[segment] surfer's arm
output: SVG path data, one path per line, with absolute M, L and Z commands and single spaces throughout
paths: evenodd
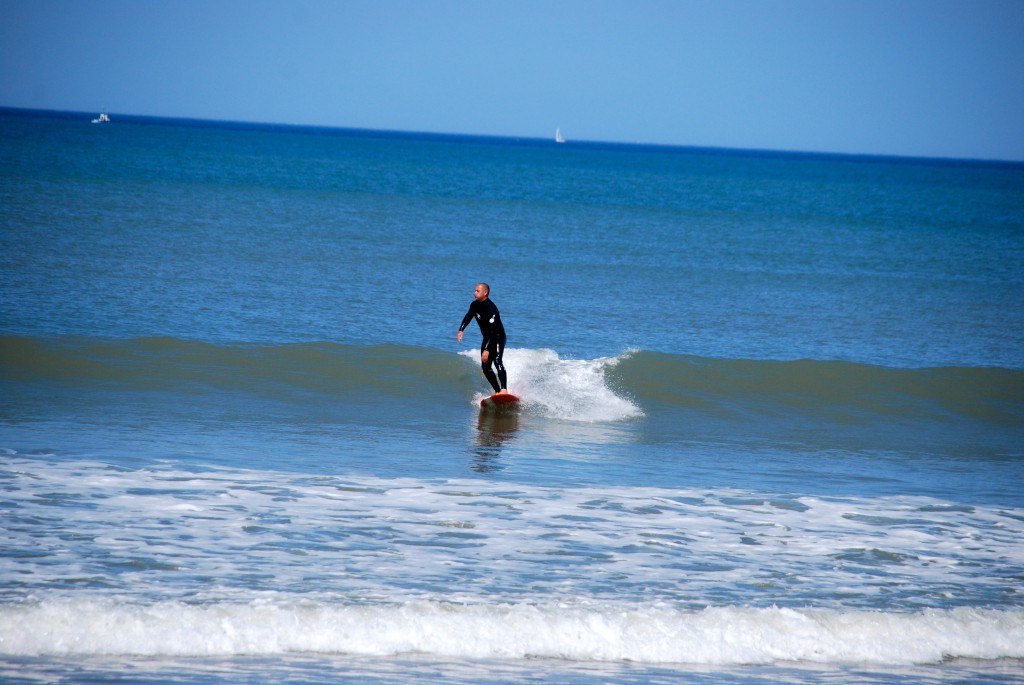
M 462 341 L 464 330 L 469 323 L 473 317 L 473 309 L 472 304 L 469 310 L 462 321 L 457 334 L 457 341 L 460 342 Z
M 490 352 L 489 351 L 494 341 L 493 331 L 488 330 L 488 332 L 484 334 L 481 344 L 481 362 L 486 363 L 489 357 Z

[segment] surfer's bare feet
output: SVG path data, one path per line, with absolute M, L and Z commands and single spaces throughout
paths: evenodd
M 509 391 L 506 389 L 504 388 L 500 390 L 499 391 L 497 394 L 509 394 Z

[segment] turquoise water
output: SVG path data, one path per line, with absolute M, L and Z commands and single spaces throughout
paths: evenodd
M 5 548 L 0 555 L 0 676 L 62 682 L 112 682 L 127 670 L 152 683 L 220 683 L 243 671 L 259 681 L 482 682 L 840 682 L 1019 681 L 1024 678 L 1024 307 L 1024 166 L 412 135 L 115 117 L 110 125 L 91 125 L 87 116 L 0 111 L 0 276 L 0 472 Z M 459 346 L 454 335 L 479 280 L 488 280 L 507 329 L 510 389 L 524 397 L 519 412 L 481 415 L 476 406 L 487 387 L 475 360 L 476 330 Z

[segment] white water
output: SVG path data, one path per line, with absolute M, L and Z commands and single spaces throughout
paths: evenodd
M 229 656 L 316 652 L 373 655 L 416 653 L 463 658 L 512 658 L 545 657 L 578 660 L 627 660 L 646 663 L 731 664 L 765 664 L 779 661 L 846 662 L 891 664 L 934 663 L 951 656 L 981 658 L 1024 657 L 1024 612 L 962 609 L 904 614 L 876 612 L 723 607 L 691 612 L 660 606 L 627 610 L 614 606 L 516 605 L 466 605 L 424 601 L 390 605 L 341 605 L 296 599 L 267 599 L 245 603 L 190 604 L 169 601 L 143 605 L 97 600 L 57 600 L 0 608 L 0 653 L 11 656 L 96 655 Z
M 440 597 L 447 600 L 526 602 L 602 597 L 631 605 L 663 599 L 688 606 L 789 602 L 820 607 L 903 608 L 1000 605 L 1017 593 L 1024 560 L 1024 512 L 1004 507 L 966 507 L 928 498 L 813 498 L 730 490 L 688 490 L 613 486 L 564 489 L 474 481 L 311 476 L 262 471 L 218 470 L 195 473 L 173 468 L 128 471 L 90 462 L 50 463 L 12 458 L 5 469 L 6 542 L 0 572 L 20 588 L 43 595 L 115 591 L 152 599 L 191 593 L 213 601 L 250 591 L 276 590 L 400 601 Z
M 643 413 L 631 400 L 618 396 L 608 385 L 604 372 L 619 363 L 622 357 L 605 357 L 587 360 L 563 359 L 554 350 L 538 349 L 506 348 L 503 359 L 509 372 L 509 390 L 521 397 L 527 409 L 549 418 L 578 422 L 611 422 L 642 417 Z M 479 350 L 467 350 L 460 353 L 475 363 L 479 364 Z M 474 399 L 475 404 L 489 393 L 478 393 Z M 486 384 L 481 373 L 481 384 Z
M 785 660 L 860 661 L 899 664 L 939 661 L 946 657 L 1024 658 L 1024 612 L 1011 608 L 1024 566 L 1024 512 L 1004 507 L 968 507 L 926 498 L 819 498 L 739 491 L 610 487 L 560 489 L 482 481 L 356 478 L 221 469 L 196 472 L 173 467 L 130 470 L 93 462 L 51 462 L 9 454 L 2 472 L 5 540 L 0 575 L 7 580 L 0 610 L 0 653 L 12 655 L 83 654 L 273 654 L 292 651 L 367 654 L 427 653 L 453 657 L 522 657 L 732 664 Z

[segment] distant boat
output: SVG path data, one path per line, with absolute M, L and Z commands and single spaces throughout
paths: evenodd
M 111 120 L 105 112 L 98 115 L 100 116 L 91 120 L 91 123 L 95 124 L 104 123 L 109 123 Z
M 563 143 L 566 141 L 565 140 L 561 133 L 560 128 L 556 128 L 555 141 L 557 143 Z

